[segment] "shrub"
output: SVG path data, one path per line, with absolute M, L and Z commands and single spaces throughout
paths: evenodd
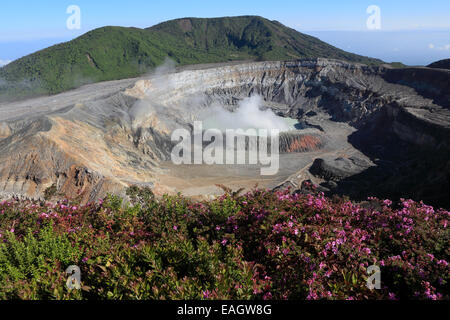
M 124 205 L 119 197 L 109 196 L 103 201 L 80 206 L 64 201 L 56 203 L 42 203 L 26 201 L 5 201 L 0 203 L 0 299 L 43 299 L 448 299 L 449 212 L 409 200 L 403 200 L 397 204 L 372 198 L 364 208 L 345 199 L 328 199 L 321 194 L 304 195 L 255 189 L 245 194 L 228 190 L 225 195 L 211 201 L 197 202 L 178 196 L 166 196 L 156 200 L 150 191 L 134 189 L 128 193 L 134 205 Z M 64 272 L 69 265 L 78 265 L 81 270 L 81 290 L 72 290 L 65 287 L 68 275 Z M 368 276 L 367 269 L 371 264 L 381 267 L 381 290 L 370 290 L 366 285 Z

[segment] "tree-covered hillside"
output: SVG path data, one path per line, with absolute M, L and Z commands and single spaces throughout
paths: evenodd
M 369 64 L 380 64 L 382 61 L 346 52 L 325 43 L 316 38 L 306 35 L 284 26 L 281 23 L 254 16 L 214 18 L 209 19 L 187 18 L 168 21 L 146 29 L 118 27 L 103 27 L 89 32 L 71 41 L 53 46 L 24 57 L 13 62 L 0 69 L 0 101 L 26 97 L 43 94 L 54 94 L 89 83 L 133 77 L 143 74 L 163 62 L 166 57 L 170 57 L 180 65 L 220 62 L 239 60 L 291 60 L 305 58 L 325 57 Z

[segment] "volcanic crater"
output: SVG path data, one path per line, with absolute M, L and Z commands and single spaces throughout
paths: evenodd
M 94 201 L 110 192 L 123 195 L 129 185 L 149 186 L 157 195 L 180 192 L 186 196 L 204 198 L 216 196 L 222 192 L 216 185 L 220 184 L 235 188 L 250 188 L 256 184 L 268 188 L 292 187 L 292 191 L 301 192 L 305 181 L 309 181 L 326 193 L 347 195 L 356 199 L 364 199 L 368 196 L 391 197 L 408 197 L 447 207 L 450 184 L 450 71 L 430 68 L 394 68 L 387 66 L 371 66 L 321 58 L 284 62 L 249 62 L 182 67 L 137 78 L 97 83 L 56 95 L 0 104 L 0 196 L 5 198 L 13 196 L 42 199 L 53 189 L 56 195 L 87 202 Z M 170 134 L 177 129 L 192 130 L 193 121 L 203 120 L 220 108 L 231 114 L 238 112 L 241 102 L 253 96 L 261 97 L 260 109 L 284 119 L 295 126 L 280 135 L 280 169 L 274 176 L 260 176 L 260 165 L 174 165 L 169 159 L 174 144 Z M 247 113 L 244 120 L 257 119 L 257 114 Z

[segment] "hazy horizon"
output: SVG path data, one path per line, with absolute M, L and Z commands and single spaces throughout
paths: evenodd
M 367 1 L 357 1 L 343 0 L 338 3 L 330 0 L 317 2 L 282 0 L 275 2 L 266 0 L 245 2 L 234 0 L 230 0 L 225 3 L 212 3 L 204 0 L 192 1 L 189 6 L 183 5 L 181 0 L 174 0 L 169 7 L 164 1 L 156 1 L 131 0 L 125 6 L 118 0 L 90 2 L 86 0 L 78 0 L 71 3 L 65 1 L 45 0 L 31 4 L 20 1 L 2 4 L 0 15 L 0 66 L 24 56 L 58 43 L 68 41 L 96 28 L 110 25 L 145 28 L 167 20 L 186 17 L 210 17 L 256 15 L 272 20 L 276 20 L 300 32 L 314 36 L 341 49 L 358 54 L 381 59 L 387 62 L 400 62 L 410 65 L 426 65 L 434 61 L 450 57 L 450 2 L 442 0 L 431 0 L 425 3 L 417 0 L 408 1 L 402 0 L 393 3 L 387 0 Z M 80 7 L 81 19 L 80 29 L 68 29 L 66 23 L 71 14 L 66 11 L 71 4 Z M 378 30 L 369 30 L 366 23 L 371 14 L 367 9 L 374 4 L 380 11 L 380 25 Z

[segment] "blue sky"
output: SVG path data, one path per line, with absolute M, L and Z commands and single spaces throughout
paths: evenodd
M 208 17 L 246 15 L 260 15 L 272 20 L 277 20 L 290 27 L 318 37 L 345 50 L 381 58 L 387 61 L 400 61 L 410 64 L 425 64 L 435 60 L 450 57 L 450 0 L 409 1 L 401 0 L 390 1 L 382 0 L 344 0 L 304 1 L 294 0 L 260 1 L 228 0 L 221 1 L 207 0 L 173 0 L 169 1 L 151 0 L 120 0 L 101 1 L 73 0 L 69 1 L 53 0 L 27 1 L 17 0 L 5 2 L 0 5 L 0 64 L 4 63 L 56 43 L 69 40 L 97 27 L 108 25 L 147 27 L 166 20 L 183 17 Z M 366 23 L 368 16 L 365 9 L 370 5 L 377 5 L 381 10 L 381 30 L 367 30 Z M 68 5 L 78 5 L 81 10 L 81 30 L 67 30 L 66 21 L 69 16 L 66 12 Z

